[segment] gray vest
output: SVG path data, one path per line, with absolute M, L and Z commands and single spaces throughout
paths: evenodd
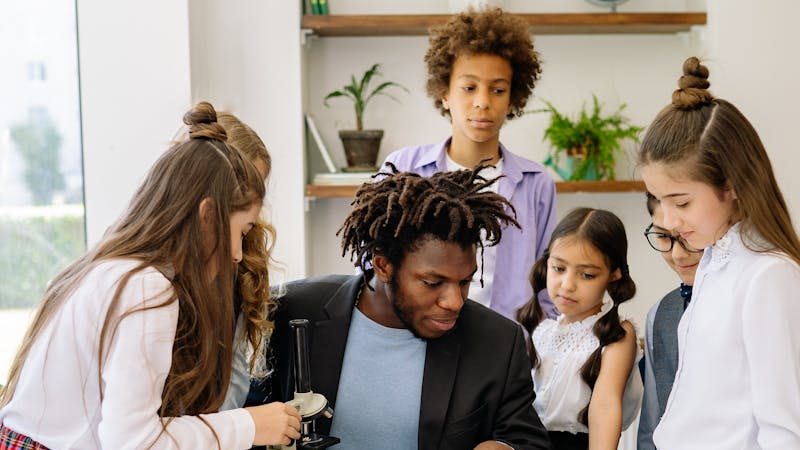
M 653 373 L 654 373 L 659 411 L 659 418 L 663 415 L 673 384 L 678 364 L 678 339 L 677 330 L 679 322 L 684 312 L 684 304 L 679 287 L 666 295 L 661 301 L 653 321 L 652 343 L 653 347 L 652 356 Z

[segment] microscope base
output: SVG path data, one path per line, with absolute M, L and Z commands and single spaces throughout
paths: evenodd
M 303 437 L 299 440 L 295 442 L 298 450 L 304 449 L 309 450 L 325 449 L 339 443 L 341 439 L 330 436 L 320 435 L 313 433 Z

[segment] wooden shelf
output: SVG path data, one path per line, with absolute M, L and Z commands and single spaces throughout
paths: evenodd
M 610 193 L 633 192 L 646 192 L 646 188 L 643 181 L 639 180 L 619 180 L 615 181 L 584 181 L 562 182 L 556 182 L 556 187 L 557 193 Z
M 556 189 L 558 193 L 610 193 L 633 192 L 645 192 L 646 188 L 643 182 L 639 180 L 626 180 L 622 181 L 588 181 L 566 182 L 556 182 Z M 314 198 L 352 198 L 355 194 L 359 186 L 355 185 L 316 185 L 310 184 L 306 186 L 306 196 Z
M 688 12 L 686 13 L 561 13 L 517 14 L 530 24 L 531 30 L 535 35 L 554 34 L 633 34 L 672 33 L 689 31 L 691 26 L 706 25 L 706 12 Z M 319 36 L 406 36 L 411 35 L 422 36 L 427 35 L 429 27 L 444 24 L 452 15 L 303 15 L 302 28 L 309 30 Z

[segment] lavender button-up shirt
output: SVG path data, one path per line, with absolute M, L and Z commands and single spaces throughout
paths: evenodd
M 496 250 L 496 260 L 490 308 L 515 321 L 516 311 L 530 299 L 533 292 L 528 280 L 529 272 L 533 264 L 545 251 L 555 224 L 556 217 L 555 202 L 555 183 L 540 164 L 513 154 L 500 143 L 500 149 L 503 165 L 502 170 L 504 177 L 499 180 L 498 193 L 508 199 L 514 207 L 521 230 L 512 226 L 505 228 Z M 385 161 L 393 163 L 400 171 L 408 171 L 427 176 L 447 170 L 446 151 L 450 142 L 449 138 L 438 144 L 405 147 L 390 154 Z M 547 317 L 555 317 L 557 312 L 545 291 L 538 298 Z

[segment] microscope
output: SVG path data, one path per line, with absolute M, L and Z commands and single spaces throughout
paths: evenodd
M 311 378 L 310 373 L 310 364 L 308 346 L 308 333 L 309 321 L 305 319 L 296 319 L 289 322 L 292 331 L 294 348 L 294 370 L 295 390 L 293 399 L 285 403 L 296 408 L 302 417 L 300 434 L 301 438 L 289 446 L 283 446 L 282 449 L 312 450 L 325 449 L 339 443 L 340 439 L 335 437 L 319 434 L 315 430 L 315 421 L 320 417 L 332 418 L 333 410 L 328 404 L 327 399 L 321 394 L 312 392 L 310 385 Z

